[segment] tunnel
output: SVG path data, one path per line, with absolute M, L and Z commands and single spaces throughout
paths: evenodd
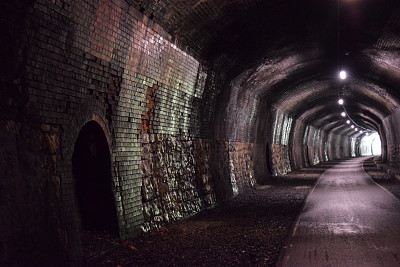
M 0 230 L 0 266 L 83 266 L 93 259 L 85 254 L 87 247 L 81 233 L 95 230 L 111 236 L 109 244 L 101 243 L 109 237 L 92 237 L 91 244 L 103 251 L 95 255 L 109 255 L 116 244 L 136 253 L 141 250 L 131 240 L 153 245 L 154 240 L 144 241 L 140 238 L 160 234 L 163 241 L 169 233 L 168 227 L 220 209 L 235 204 L 243 208 L 240 199 L 251 199 L 254 203 L 231 218 L 252 218 L 258 213 L 253 208 L 269 205 L 268 220 L 279 217 L 279 202 L 285 195 L 293 200 L 285 234 L 289 233 L 307 199 L 317 200 L 311 190 L 328 182 L 331 169 L 339 172 L 337 183 L 347 184 L 340 175 L 348 165 L 368 173 L 378 185 L 384 179 L 395 185 L 400 176 L 400 3 L 396 0 L 186 0 L 4 0 L 1 6 L 0 95 Z M 285 239 L 280 235 L 273 259 L 255 263 L 250 260 L 256 254 L 232 253 L 236 256 L 246 254 L 250 263 L 261 265 L 276 265 Z M 199 227 L 207 222 L 208 231 L 226 224 L 221 221 L 212 224 L 205 219 L 194 223 Z M 281 229 L 271 222 L 261 229 Z M 350 234 L 353 225 L 339 233 Z M 261 223 L 265 220 L 255 216 L 253 221 Z M 235 227 L 246 224 L 238 220 Z M 233 259 L 215 256 L 228 261 Z

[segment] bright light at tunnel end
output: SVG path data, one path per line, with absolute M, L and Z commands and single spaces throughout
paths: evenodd
M 360 152 L 362 156 L 377 155 L 381 155 L 381 142 L 379 134 L 376 132 L 371 132 L 373 133 L 366 132 L 366 135 L 363 136 L 360 143 Z
M 341 80 L 345 80 L 347 77 L 347 75 L 346 71 L 342 70 L 341 72 L 340 70 L 339 77 Z

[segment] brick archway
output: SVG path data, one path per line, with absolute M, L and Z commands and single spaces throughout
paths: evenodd
M 63 164 L 59 166 L 62 177 L 62 183 L 61 184 L 64 209 L 65 233 L 67 239 L 65 240 L 66 244 L 70 244 L 68 252 L 69 256 L 74 259 L 77 265 L 82 264 L 81 260 L 83 255 L 82 246 L 82 242 L 80 233 L 81 229 L 81 222 L 79 206 L 76 189 L 75 180 L 73 176 L 73 168 L 72 159 L 75 145 L 82 128 L 89 122 L 95 122 L 101 129 L 104 135 L 110 155 L 112 181 L 114 188 L 117 180 L 117 175 L 115 170 L 114 153 L 115 139 L 112 133 L 112 125 L 109 125 L 109 121 L 105 117 L 104 107 L 97 101 L 88 101 L 86 105 L 81 105 L 79 109 L 74 113 L 68 127 L 65 128 L 61 144 L 62 155 L 64 159 Z M 123 216 L 120 211 L 121 202 L 117 200 L 114 204 L 117 208 L 117 213 L 118 221 L 121 221 Z M 113 190 L 115 201 L 120 197 L 118 190 Z M 125 231 L 120 226 L 119 231 Z M 117 233 L 119 236 L 121 233 Z
M 72 167 L 76 194 L 78 202 L 81 225 L 83 230 L 94 230 L 105 231 L 117 235 L 119 231 L 115 200 L 112 189 L 111 158 L 107 140 L 102 128 L 96 121 L 90 121 L 84 125 L 79 134 L 74 147 L 74 151 L 72 157 Z

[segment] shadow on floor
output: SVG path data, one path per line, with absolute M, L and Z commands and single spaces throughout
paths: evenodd
M 312 166 L 291 172 L 287 174 L 271 177 L 264 185 L 288 184 L 293 185 L 299 184 L 306 185 L 313 185 L 315 182 L 325 171 L 341 162 L 348 160 L 346 159 L 342 159 L 340 160 L 336 160 L 325 162 Z
M 306 198 L 321 174 L 336 163 L 329 164 L 325 163 L 320 165 L 298 171 L 287 175 L 276 177 L 265 184 L 256 186 L 244 192 L 235 198 L 225 202 L 210 210 L 205 210 L 186 220 L 174 222 L 162 228 L 146 234 L 139 238 L 120 242 L 118 248 L 96 262 L 92 262 L 87 266 L 219 266 L 240 266 L 244 265 L 259 266 L 274 266 L 284 245 L 293 223 L 301 209 Z

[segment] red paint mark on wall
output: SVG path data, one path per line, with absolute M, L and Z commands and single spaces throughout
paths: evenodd
M 145 114 L 141 116 L 142 122 L 142 133 L 145 134 L 149 133 L 149 131 L 153 129 L 153 120 L 155 115 L 154 113 L 154 109 L 156 105 L 155 98 L 155 94 L 158 88 L 159 88 L 157 84 L 152 85 L 154 86 L 148 88 L 146 95 L 146 110 Z

